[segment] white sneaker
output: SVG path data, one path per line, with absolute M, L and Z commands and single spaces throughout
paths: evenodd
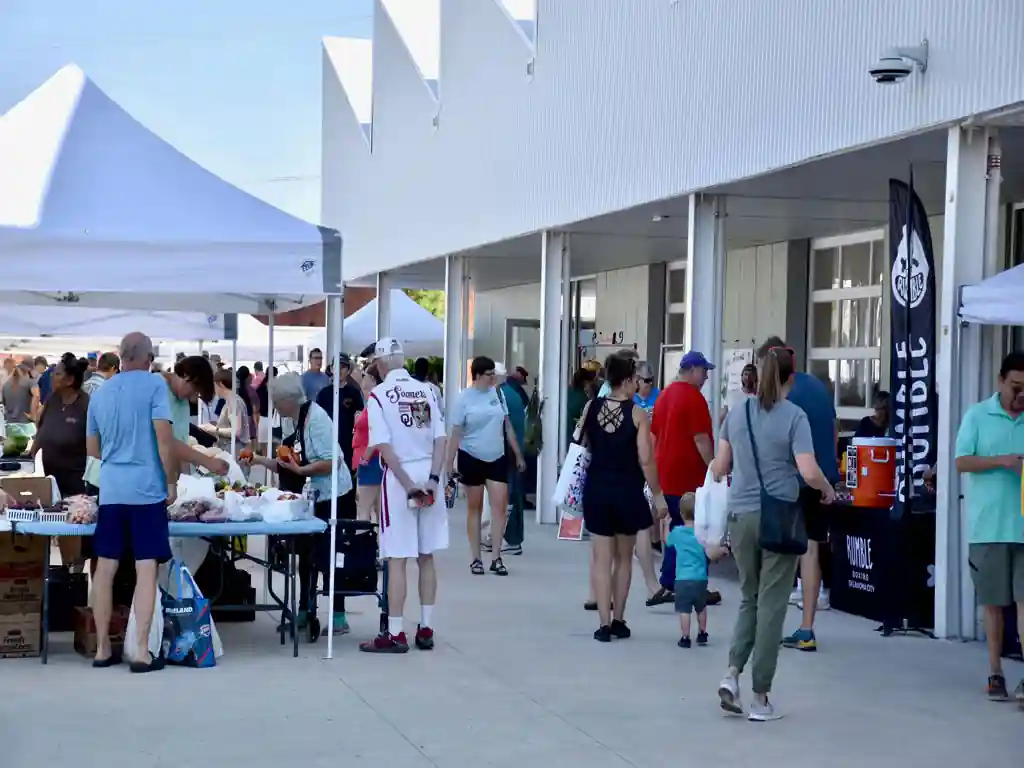
M 720 683 L 718 690 L 721 709 L 730 714 L 743 715 L 743 709 L 741 701 L 738 681 L 736 677 L 729 674 L 727 674 Z
M 748 714 L 748 721 L 765 722 L 775 721 L 781 719 L 782 715 L 776 713 L 772 704 L 767 699 L 763 705 L 755 700 L 751 705 Z
M 830 597 L 828 592 L 821 590 L 818 597 L 817 606 L 817 611 L 830 611 Z
M 799 587 L 791 593 L 789 600 L 789 605 L 798 607 L 802 609 L 802 591 Z

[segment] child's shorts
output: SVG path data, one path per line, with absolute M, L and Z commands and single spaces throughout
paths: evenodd
M 704 612 L 707 605 L 707 593 L 708 583 L 705 579 L 701 581 L 685 580 L 677 580 L 674 585 L 675 607 L 676 613 L 683 614 Z

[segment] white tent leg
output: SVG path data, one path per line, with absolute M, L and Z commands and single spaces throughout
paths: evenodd
M 273 435 L 274 413 L 271 389 L 270 385 L 273 381 L 273 373 L 275 365 L 274 333 L 275 329 L 275 314 L 272 310 L 269 314 L 268 327 L 268 362 L 265 377 L 267 381 L 267 417 L 270 426 L 267 431 L 266 454 L 267 458 L 273 459 Z M 266 472 L 266 483 L 269 487 L 272 483 L 272 474 L 269 468 Z
M 335 438 L 332 443 L 331 502 L 330 514 L 329 591 L 330 620 L 327 624 L 328 637 L 327 646 L 327 659 L 333 659 L 333 604 L 336 585 L 336 556 L 339 456 L 339 444 L 337 439 L 338 421 L 340 406 L 340 352 L 342 344 L 343 298 L 339 296 L 333 296 L 328 299 L 329 337 L 329 346 L 332 351 L 332 364 L 333 376 L 332 381 L 333 431 Z
M 234 460 L 236 453 L 237 425 L 237 414 L 236 399 L 238 396 L 237 391 L 237 340 L 232 340 L 231 392 L 230 402 L 226 403 L 226 407 L 230 407 L 229 416 L 229 424 L 231 429 L 230 448 L 230 454 Z

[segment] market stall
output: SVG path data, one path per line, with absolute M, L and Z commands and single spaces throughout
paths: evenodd
M 341 238 L 337 232 L 302 221 L 222 181 L 153 134 L 110 99 L 75 66 L 67 66 L 0 119 L 0 250 L 4 252 L 5 276 L 0 305 L 17 304 L 168 311 L 269 314 L 271 318 L 269 359 L 273 359 L 273 314 L 328 298 L 335 318 L 341 316 Z M 339 447 L 335 444 L 330 536 L 333 545 L 336 534 Z M 252 523 L 251 535 L 276 535 L 272 523 Z M 295 632 L 295 611 L 282 609 L 282 622 Z M 333 351 L 341 349 L 341 325 L 334 326 Z M 52 531 L 22 527 L 22 532 L 53 536 Z M 338 413 L 338 380 L 334 384 L 334 413 Z M 333 635 L 328 635 L 328 657 L 333 650 Z M 334 588 L 335 570 L 331 569 L 331 592 Z

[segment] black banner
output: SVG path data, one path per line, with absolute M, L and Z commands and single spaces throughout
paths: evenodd
M 891 299 L 891 408 L 894 437 L 903 444 L 898 453 L 897 499 L 902 502 L 907 499 L 907 484 L 912 487 L 909 497 L 914 508 L 918 507 L 924 490 L 924 472 L 936 463 L 937 396 L 935 391 L 936 299 L 934 253 L 930 229 L 924 207 L 914 190 L 912 176 L 910 183 L 890 179 L 890 221 L 889 240 L 892 294 Z

